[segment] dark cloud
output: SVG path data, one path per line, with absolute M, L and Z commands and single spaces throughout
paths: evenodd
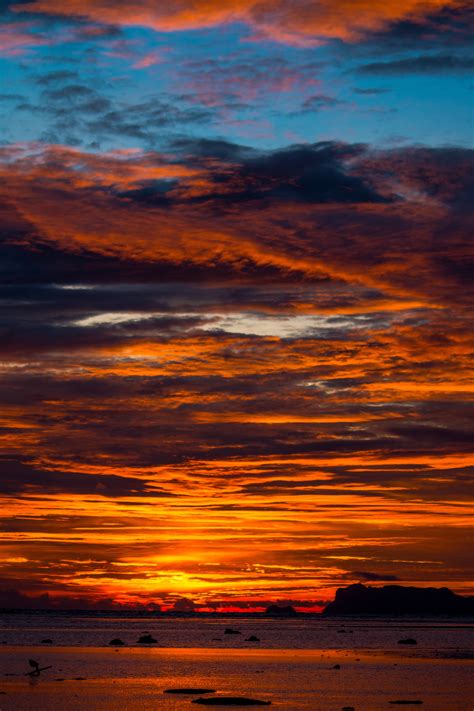
M 175 99 L 156 95 L 136 103 L 128 102 L 116 96 L 109 86 L 101 85 L 100 80 L 87 81 L 75 71 L 59 70 L 39 76 L 35 81 L 42 89 L 38 102 L 25 101 L 17 106 L 17 110 L 40 116 L 47 121 L 47 126 L 42 135 L 42 140 L 52 143 L 63 143 L 76 146 L 84 145 L 97 147 L 101 142 L 106 142 L 116 138 L 133 139 L 149 147 L 162 140 L 162 130 L 169 128 L 175 129 L 187 124 L 202 124 L 212 119 L 210 111 L 206 108 L 184 103 L 177 103 Z
M 117 612 L 121 610 L 134 609 L 145 609 L 145 606 L 138 603 L 131 605 L 123 605 L 109 598 L 90 599 L 85 595 L 72 597 L 57 595 L 53 596 L 47 593 L 36 595 L 25 594 L 19 590 L 10 588 L 0 589 L 0 609 L 7 610 L 64 610 L 113 611 Z M 160 610 L 159 605 L 150 604 L 149 610 Z
M 3 457 L 0 461 L 1 476 L 0 493 L 4 496 L 48 496 L 53 494 L 68 493 L 72 495 L 89 495 L 93 494 L 108 497 L 144 496 L 159 497 L 168 494 L 158 487 L 150 487 L 146 481 L 136 478 L 103 474 L 98 475 L 84 474 L 72 471 L 49 470 L 14 459 Z
M 400 579 L 398 576 L 390 574 L 383 574 L 374 572 L 366 571 L 355 571 L 353 572 L 348 572 L 345 577 L 348 579 L 357 579 L 365 581 L 396 581 Z
M 390 89 L 386 88 L 356 88 L 352 91 L 357 94 L 370 96 L 373 95 L 379 95 L 384 94 L 390 91 Z
M 51 72 L 43 74 L 37 77 L 36 82 L 39 86 L 45 86 L 49 87 L 50 85 L 61 84 L 62 82 L 79 81 L 80 77 L 78 72 L 69 70 L 56 70 Z
M 466 56 L 446 55 L 432 55 L 420 56 L 421 55 L 402 59 L 380 62 L 374 62 L 359 67 L 357 71 L 361 74 L 374 75 L 395 75 L 424 74 L 435 74 L 452 73 L 457 74 L 467 72 L 471 72 L 474 68 L 474 59 Z
M 307 98 L 303 103 L 301 109 L 301 113 L 309 113 L 348 105 L 347 102 L 334 97 L 323 94 L 317 94 Z

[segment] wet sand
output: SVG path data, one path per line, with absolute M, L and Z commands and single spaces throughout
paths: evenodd
M 474 704 L 474 662 L 468 659 L 441 659 L 398 650 L 358 650 L 230 649 L 122 648 L 116 652 L 114 648 L 26 647 L 0 647 L 0 711 L 57 711 L 62 708 L 71 711 L 147 711 L 201 708 L 191 703 L 192 698 L 163 694 L 165 689 L 179 687 L 214 688 L 218 693 L 251 697 L 273 702 L 271 707 L 299 711 L 341 711 L 346 705 L 360 711 L 375 711 L 403 708 L 389 703 L 396 700 L 422 700 L 425 711 L 471 711 Z M 52 669 L 43 672 L 38 679 L 25 676 L 30 658 L 40 661 L 42 666 L 52 665 Z

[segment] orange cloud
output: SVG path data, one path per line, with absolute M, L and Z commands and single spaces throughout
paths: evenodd
M 0 345 L 0 375 L 8 385 L 2 395 L 0 478 L 1 574 L 5 587 L 92 600 L 107 596 L 125 603 L 169 602 L 169 595 L 189 595 L 203 606 L 284 597 L 310 603 L 352 575 L 352 561 L 363 559 L 406 582 L 445 584 L 464 590 L 470 541 L 469 470 L 473 463 L 469 422 L 472 375 L 470 315 L 464 265 L 455 260 L 468 254 L 470 234 L 463 221 L 464 166 L 457 151 L 370 152 L 325 145 L 243 156 L 235 146 L 233 160 L 192 151 L 164 154 L 129 151 L 97 155 L 57 146 L 3 147 L 1 170 L 10 287 L 4 287 L 13 316 L 5 324 Z M 304 164 L 306 182 L 289 166 Z M 328 194 L 328 172 L 335 188 Z
M 165 32 L 209 27 L 236 22 L 244 22 L 263 35 L 280 42 L 306 46 L 331 38 L 355 41 L 367 33 L 382 30 L 392 23 L 404 20 L 420 20 L 447 7 L 454 9 L 465 6 L 458 0 L 388 0 L 383 2 L 379 0 L 311 0 L 259 2 L 255 0 L 229 0 L 224 3 L 217 0 L 175 0 L 165 4 L 157 3 L 151 0 L 140 0 L 132 5 L 123 1 L 111 3 L 100 0 L 71 0 L 66 5 L 58 0 L 39 0 L 15 7 L 19 11 L 43 12 L 62 15 L 87 17 L 95 21 L 114 24 L 146 26 Z

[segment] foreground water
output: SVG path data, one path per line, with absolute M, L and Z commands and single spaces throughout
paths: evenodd
M 405 707 L 389 703 L 398 700 L 424 701 L 420 707 L 428 711 L 470 711 L 474 706 L 473 646 L 474 626 L 472 622 L 456 620 L 332 620 L 317 618 L 276 619 L 270 618 L 139 618 L 35 615 L 5 615 L 0 621 L 0 711 L 112 711 L 191 710 L 200 707 L 190 703 L 195 696 L 175 697 L 163 693 L 166 689 L 187 686 L 215 689 L 218 694 L 244 695 L 272 702 L 272 707 L 293 711 L 340 711 L 345 707 L 352 707 L 358 711 L 380 711 Z M 30 657 L 51 668 L 36 678 L 26 676 Z M 159 643 L 147 648 L 136 644 L 139 635 L 150 632 Z M 110 647 L 108 643 L 115 636 L 127 643 L 125 647 Z M 398 640 L 409 637 L 417 639 L 417 645 L 399 645 Z M 241 630 L 241 635 L 224 635 L 226 626 Z M 245 642 L 249 635 L 260 637 L 260 642 Z M 54 644 L 39 644 L 48 637 Z

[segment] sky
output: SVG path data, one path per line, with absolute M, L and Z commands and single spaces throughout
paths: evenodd
M 0 330 L 0 600 L 5 606 L 98 607 L 156 606 L 206 610 L 261 610 L 274 601 L 316 611 L 341 587 L 354 582 L 447 587 L 472 595 L 472 371 L 473 100 L 472 9 L 463 0 L 225 0 L 67 0 L 0 1 L 0 296 L 2 307 Z

